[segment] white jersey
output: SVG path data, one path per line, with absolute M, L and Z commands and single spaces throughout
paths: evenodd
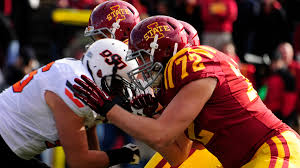
M 0 94 L 0 133 L 2 137 L 11 149 L 20 157 L 24 159 L 29 159 L 40 153 L 47 148 L 53 147 L 59 145 L 59 139 L 58 132 L 56 128 L 53 114 L 45 101 L 44 95 L 47 90 L 55 93 L 79 116 L 85 118 L 85 125 L 89 127 L 95 124 L 97 114 L 73 95 L 72 86 L 76 77 L 79 77 L 83 74 L 91 78 L 91 76 L 79 60 L 67 58 L 63 59 L 60 59 L 26 75 L 23 79 L 7 89 Z

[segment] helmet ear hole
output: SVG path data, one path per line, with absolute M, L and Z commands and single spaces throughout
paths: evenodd
M 131 32 L 130 28 L 127 28 L 127 31 L 124 31 L 124 37 L 127 37 L 128 38 L 130 34 L 130 30 Z
M 100 78 L 102 78 L 103 74 L 102 76 L 102 70 L 100 68 L 97 72 L 97 76 Z
M 173 55 L 173 49 L 172 51 L 171 46 L 168 46 L 165 51 L 166 53 L 166 55 Z

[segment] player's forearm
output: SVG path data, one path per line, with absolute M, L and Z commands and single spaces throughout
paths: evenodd
M 163 155 L 166 160 L 173 166 L 177 166 L 183 162 L 188 156 L 192 146 L 192 141 L 187 138 L 183 133 L 182 136 L 180 136 L 170 145 L 164 148 L 159 149 L 159 153 Z
M 96 130 L 96 126 L 94 126 L 90 128 L 86 131 L 88 140 L 88 145 L 90 150 L 100 150 L 100 147 L 98 138 Z
M 158 121 L 152 118 L 149 118 L 135 115 L 128 112 L 116 104 L 107 114 L 107 117 L 109 121 L 129 134 L 137 139 L 138 139 L 144 142 L 148 145 L 155 149 L 162 147 L 169 143 L 173 143 L 171 141 L 172 137 L 166 133 L 166 126 L 163 125 Z
M 107 155 L 104 151 L 92 150 L 87 150 L 89 151 L 77 153 L 73 155 L 68 155 L 68 153 L 66 153 L 66 158 L 69 166 L 73 168 L 83 168 L 81 167 L 88 168 L 107 168 L 109 165 L 109 159 Z

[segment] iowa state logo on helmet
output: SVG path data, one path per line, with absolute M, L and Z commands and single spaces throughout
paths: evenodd
M 164 37 L 165 37 L 163 33 L 163 32 L 168 31 L 170 31 L 170 27 L 169 29 L 168 25 L 158 25 L 158 22 L 153 22 L 155 23 L 152 23 L 146 27 L 150 30 L 144 35 L 144 37 L 146 41 L 151 38 L 154 38 L 157 33 L 158 35 L 158 39 L 160 39 Z
M 130 13 L 129 9 L 125 8 L 121 9 L 123 8 L 120 9 L 120 5 L 116 5 L 111 7 L 110 8 L 112 12 L 109 13 L 106 18 L 107 18 L 108 21 L 111 21 L 111 19 L 115 18 L 116 22 L 118 20 L 122 21 L 122 20 L 126 19 L 125 14 L 130 14 Z

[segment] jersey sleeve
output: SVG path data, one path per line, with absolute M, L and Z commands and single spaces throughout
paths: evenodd
M 175 88 L 174 89 L 177 91 L 185 85 L 192 81 L 204 78 L 211 77 L 219 79 L 217 85 L 220 85 L 224 80 L 224 74 L 220 67 L 220 63 L 215 57 L 218 51 L 212 48 L 204 46 L 198 46 L 191 48 L 186 48 L 180 51 L 170 59 L 165 69 L 164 76 L 165 76 L 164 81 L 164 85 L 166 90 Z
M 49 87 L 46 87 L 45 91 L 48 90 L 53 92 L 57 94 L 68 106 L 77 115 L 84 118 L 85 120 L 85 124 L 86 126 L 90 126 L 94 123 L 93 122 L 97 116 L 95 112 L 91 109 L 79 99 L 74 96 L 74 90 L 72 86 L 74 84 L 75 84 L 74 80 L 76 77 L 79 78 L 81 74 L 84 74 L 84 71 L 80 71 L 81 67 L 77 65 L 75 70 L 72 65 L 61 63 L 55 63 L 51 68 L 51 70 L 44 75 L 44 80 L 41 80 L 41 84 L 39 85 L 43 86 L 47 85 Z M 89 76 L 89 73 L 84 75 Z

